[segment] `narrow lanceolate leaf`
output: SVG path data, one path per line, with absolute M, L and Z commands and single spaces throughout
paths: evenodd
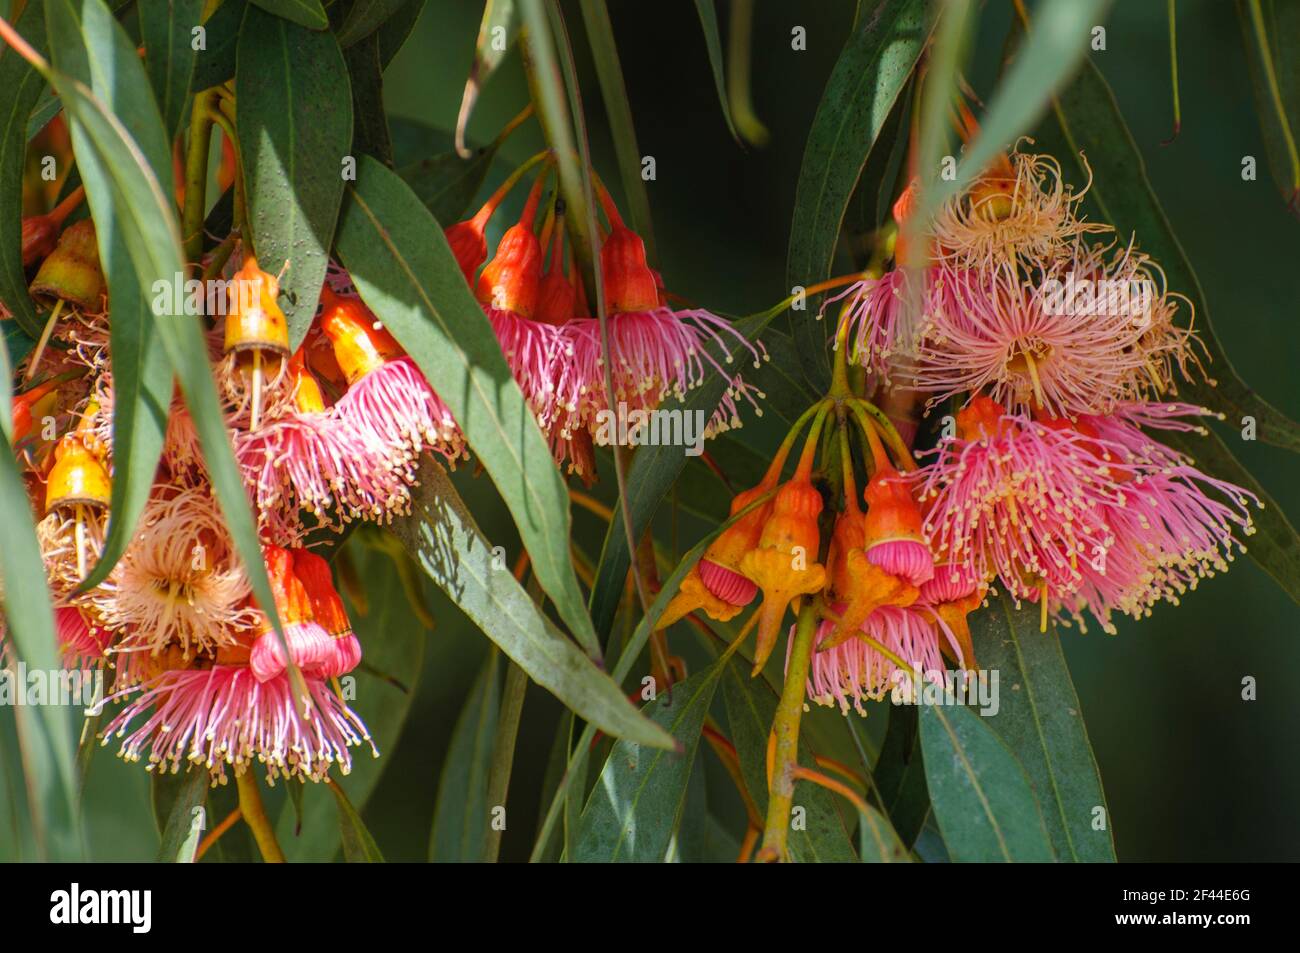
M 355 0 L 337 32 L 339 44 L 346 48 L 374 34 L 378 29 L 404 6 L 407 0 Z
M 0 89 L 5 90 L 4 103 L 0 107 L 0 298 L 21 328 L 32 338 L 39 338 L 42 322 L 27 289 L 27 281 L 21 253 L 22 185 L 28 137 L 28 120 L 45 87 L 44 78 L 14 51 L 6 49 L 0 57 Z M 16 29 L 34 48 L 43 53 L 46 49 L 43 8 L 41 3 L 30 2 L 15 24 Z
M 665 444 L 638 448 L 627 476 L 627 490 L 633 537 L 639 539 L 652 519 L 659 505 L 668 495 L 688 459 L 682 447 Z M 606 633 L 613 622 L 631 560 L 627 532 L 620 520 L 613 520 L 607 531 L 590 600 L 591 617 L 599 632 Z M 670 412 L 680 409 L 686 415 L 702 409 L 708 418 L 716 408 L 728 384 L 720 375 L 714 374 L 680 400 L 673 398 L 662 406 Z M 736 329 L 751 341 L 755 341 L 773 319 L 765 314 L 741 319 L 735 322 Z M 720 366 L 736 368 L 738 372 L 752 370 L 742 366 L 749 353 L 738 357 L 732 344 L 732 358 L 724 354 L 718 342 L 714 341 L 706 345 Z
M 649 261 L 654 264 L 658 259 L 645 180 L 642 176 L 642 154 L 638 146 L 635 127 L 606 0 L 593 0 L 580 6 L 596 73 L 609 122 L 628 212 L 629 225 L 645 242 Z M 727 110 L 727 99 L 723 97 L 723 109 Z M 716 40 L 716 19 L 713 32 Z
M 393 163 L 393 149 L 389 127 L 383 104 L 382 83 L 382 70 L 378 34 L 372 35 L 346 49 L 344 55 L 348 70 L 353 101 L 353 154 L 363 153 L 373 156 L 391 167 Z
M 474 152 L 469 159 L 463 159 L 455 150 L 419 160 L 399 169 L 399 174 L 440 225 L 447 227 L 463 218 L 467 213 L 471 203 L 482 187 L 497 153 L 498 143 L 495 142 Z
M 533 679 L 587 721 L 612 736 L 655 747 L 671 748 L 673 739 L 635 710 L 614 680 L 600 670 L 544 616 L 510 572 L 493 553 L 493 547 L 477 527 L 441 466 L 427 457 L 422 463 L 420 488 L 416 492 L 411 515 L 395 521 L 393 530 L 427 573 L 458 604 L 468 617 Z
M 328 26 L 328 19 L 320 0 L 249 0 L 252 4 L 281 19 L 316 31 L 324 31 Z
M 1158 435 L 1161 440 L 1191 458 L 1199 468 L 1217 478 L 1233 483 L 1256 495 L 1263 507 L 1253 510 L 1256 533 L 1242 539 L 1248 554 L 1257 564 L 1276 580 L 1279 585 L 1295 602 L 1300 603 L 1300 536 L 1282 508 L 1238 459 L 1216 433 L 1211 432 L 1203 436 L 1166 430 Z
M 765 679 L 751 677 L 748 665 L 737 656 L 729 660 L 722 678 L 729 730 L 738 754 L 745 785 L 760 813 L 765 816 L 769 796 L 766 764 L 769 737 L 777 706 L 776 694 Z M 857 860 L 832 795 L 829 791 L 807 781 L 799 781 L 796 785 L 793 803 L 806 809 L 806 825 L 791 828 L 788 847 L 793 858 L 800 862 L 853 862 Z M 813 767 L 814 759 L 805 739 L 801 738 L 799 761 L 804 767 Z
M 962 705 L 922 704 L 919 716 L 921 741 L 927 782 L 935 816 L 952 859 L 959 862 L 1049 862 L 1055 859 L 1029 780 L 1018 761 L 989 725 L 974 710 Z
M 732 136 L 738 143 L 741 141 L 731 114 L 730 100 L 727 94 L 722 49 L 714 0 L 694 0 L 703 31 L 711 69 L 725 122 Z
M 222 0 L 221 5 L 203 23 L 202 48 L 196 52 L 190 87 L 191 92 L 198 92 L 223 83 L 233 78 L 235 73 L 238 36 L 245 12 L 245 0 Z
M 127 253 L 140 277 L 140 287 L 152 288 L 156 281 L 171 282 L 182 269 L 179 231 L 173 209 L 144 155 L 125 127 L 84 85 L 54 70 L 46 76 L 61 96 L 74 128 L 74 145 L 91 209 L 97 220 L 117 221 Z M 166 352 L 195 425 L 211 481 L 233 541 L 248 574 L 255 598 L 278 630 L 279 625 L 251 512 L 226 430 L 208 360 L 206 343 L 196 317 L 180 315 L 154 318 L 152 325 Z
M 140 271 L 129 247 L 129 226 L 122 221 L 133 213 L 113 200 L 108 174 L 86 142 L 87 132 L 76 122 L 72 131 L 80 170 L 94 216 L 99 254 L 113 307 L 110 348 L 113 385 L 113 440 L 114 462 L 109 524 L 102 555 L 85 583 L 86 589 L 104 580 L 127 547 L 149 496 L 152 478 L 161 454 L 172 390 L 171 367 L 152 327 L 154 319 L 173 320 L 170 309 L 150 315 L 155 283 L 162 280 L 164 289 L 171 289 L 181 274 L 160 275 Z M 165 195 L 172 192 L 171 149 L 145 71 L 128 36 L 102 0 L 47 0 L 47 16 L 54 66 L 87 86 L 104 106 L 117 116 Z
M 18 658 L 32 670 L 51 672 L 60 669 L 52 614 L 43 564 L 29 508 L 27 491 L 7 439 L 0 448 L 0 523 L 4 528 L 4 544 L 0 546 L 0 589 L 8 635 Z M 57 704 L 14 708 L 25 773 L 31 828 L 42 859 L 65 862 L 79 859 L 81 852 L 80 821 L 76 807 L 73 733 L 68 709 Z
M 470 153 L 466 145 L 465 134 L 473 108 L 481 90 L 504 57 L 517 31 L 518 21 L 514 0 L 487 0 L 476 43 L 474 56 L 464 90 L 455 128 L 455 143 L 457 153 L 463 158 L 469 159 Z
M 328 786 L 334 796 L 337 803 L 340 834 L 345 862 L 350 863 L 383 863 L 384 859 L 377 845 L 357 810 L 353 805 L 343 790 L 340 782 L 332 781 Z
M 1051 94 L 1067 81 L 1088 51 L 1092 29 L 1102 22 L 1111 0 L 1045 0 L 1035 8 L 1034 21 L 1009 70 L 999 85 L 981 122 L 981 131 L 966 149 L 952 179 L 938 177 L 933 188 L 924 198 L 918 214 L 923 221 L 947 199 L 957 194 L 986 169 L 997 155 L 1010 147 L 1019 136 L 1031 130 L 1049 106 Z
M 537 576 L 565 623 L 592 657 L 600 657 L 592 622 L 586 611 L 569 552 L 570 513 L 566 487 L 505 360 L 487 317 L 471 294 L 440 229 L 401 178 L 371 158 L 360 157 L 358 181 L 351 186 L 338 233 L 338 251 L 362 297 L 406 349 L 452 413 L 509 508 Z
M 724 521 L 702 539 L 683 556 L 674 571 L 665 582 L 625 645 L 614 666 L 614 679 L 620 683 L 628 677 L 639 658 L 667 605 L 676 594 L 686 576 L 694 567 L 707 547 L 736 521 L 749 512 L 749 507 Z M 561 807 L 569 800 L 576 781 L 586 776 L 586 757 L 595 736 L 596 726 L 589 723 L 583 730 L 567 768 L 546 812 L 530 859 L 534 862 L 540 859 L 558 820 Z M 762 505 L 770 496 L 753 502 L 753 506 Z
M 614 745 L 584 808 L 570 860 L 581 862 L 662 862 L 679 824 L 703 726 L 727 660 L 721 659 L 656 697 L 644 710 L 646 714 L 677 741 L 678 751 L 648 750 L 637 744 L 621 740 Z
M 499 677 L 499 654 L 493 651 L 475 681 L 451 735 L 450 747 L 441 769 L 429 848 L 429 860 L 433 862 L 478 862 L 481 858 L 484 839 L 489 821 L 488 776 L 500 704 Z
M 205 802 L 210 784 L 210 774 L 200 766 L 178 775 L 158 774 L 152 780 L 155 812 L 161 826 L 161 841 L 157 861 L 167 863 L 193 863 L 205 827 L 210 826 L 205 807 Z
M 369 612 L 362 614 L 348 596 L 347 613 L 363 651 L 362 664 L 350 674 L 344 699 L 366 726 L 375 750 L 386 756 L 375 757 L 367 743 L 352 748 L 353 767 L 344 780 L 350 800 L 357 810 L 363 810 L 393 759 L 388 756 L 398 743 L 419 687 L 429 631 L 421 621 L 404 593 L 401 577 L 386 554 L 352 542 L 347 546 L 361 587 L 370 601 Z M 300 809 L 286 804 L 276 823 L 279 840 L 290 862 L 328 862 L 338 854 L 340 835 L 335 806 L 319 785 L 305 785 Z
M 1195 327 L 1211 358 L 1204 372 L 1215 384 L 1196 378 L 1178 387 L 1185 397 L 1227 414 L 1235 427 L 1246 415 L 1255 419 L 1259 440 L 1300 453 L 1300 426 L 1259 396 L 1238 375 L 1214 332 L 1205 296 L 1185 252 L 1173 232 L 1147 176 L 1141 153 L 1127 128 L 1108 84 L 1094 65 L 1086 62 L 1073 82 L 1055 99 L 1055 114 L 1069 154 L 1077 168 L 1073 180 L 1077 188 L 1090 178 L 1080 164 L 1079 151 L 1085 153 L 1092 180 L 1086 199 L 1099 214 L 1099 219 L 1113 225 L 1125 240 L 1135 234 L 1139 247 L 1159 263 L 1170 290 L 1186 296 L 1195 314 Z
M 424 8 L 426 0 L 408 0 L 377 30 L 381 64 L 385 69 L 407 40 Z
M 1005 594 L 971 618 L 975 652 L 981 669 L 999 674 L 996 712 L 985 716 L 985 722 L 999 735 L 1023 766 L 1033 789 L 1055 853 L 1059 861 L 1114 862 L 1115 856 L 1110 817 L 1076 693 L 1056 633 L 1040 633 L 1038 610 L 1026 604 L 1017 610 Z
M 830 276 L 840 226 L 864 164 L 898 96 L 913 71 L 930 30 L 926 0 L 883 0 L 871 15 L 859 18 L 832 71 L 809 133 L 797 185 L 786 271 L 788 286 L 807 286 Z M 827 328 L 816 320 L 817 302 L 809 301 L 807 311 L 792 312 L 792 331 L 805 377 L 818 393 L 823 392 L 830 381 Z
M 236 73 L 237 131 L 247 183 L 253 247 L 261 269 L 275 275 L 287 264 L 281 279 L 281 303 L 289 325 L 291 347 L 296 347 L 305 335 L 316 310 L 338 216 L 345 175 L 352 175 L 357 157 L 349 155 L 353 133 L 352 100 L 345 61 L 336 40 L 329 32 L 316 32 L 249 7 L 239 38 Z
M 1255 107 L 1264 137 L 1270 169 L 1285 201 L 1293 214 L 1300 215 L 1300 73 L 1300 5 L 1272 0 L 1238 0 L 1237 5 L 1254 93 Z
M 904 844 L 912 847 L 930 815 L 930 805 L 921 753 L 916 708 L 912 706 L 892 706 L 889 711 L 887 729 L 876 764 L 871 767 L 872 778 L 882 804 Z
M 145 49 L 145 62 L 169 142 L 180 129 L 193 74 L 196 55 L 192 30 L 199 25 L 203 7 L 203 0 L 143 0 L 139 5 L 139 22 Z

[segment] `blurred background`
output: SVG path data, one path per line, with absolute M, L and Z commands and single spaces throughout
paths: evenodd
M 1300 765 L 1292 691 L 1300 692 L 1300 609 L 1247 557 L 1238 558 L 1230 574 L 1207 581 L 1178 607 L 1164 605 L 1142 624 L 1121 621 L 1118 636 L 1061 631 L 1108 798 L 1119 857 L 1126 861 L 1300 859 Z M 724 125 L 694 3 L 609 1 L 641 152 L 656 159 L 657 177 L 648 187 L 663 273 L 670 289 L 722 313 L 749 314 L 782 299 L 789 225 L 804 142 L 825 83 L 855 14 L 852 2 L 756 2 L 753 38 L 753 103 L 772 139 L 764 149 L 738 147 Z M 1300 418 L 1300 267 L 1300 222 L 1288 214 L 1268 173 L 1235 5 L 1213 0 L 1180 0 L 1178 27 L 1183 120 L 1181 136 L 1166 147 L 1172 124 L 1166 4 L 1160 0 L 1117 2 L 1107 22 L 1107 49 L 1089 54 L 1112 86 L 1160 200 L 1203 285 L 1215 328 L 1242 377 L 1292 418 Z M 404 600 L 390 563 L 363 546 L 352 545 L 371 585 L 369 613 L 357 623 L 368 647 L 368 634 L 409 636 L 403 664 L 419 666 L 406 678 L 411 709 L 399 741 L 356 775 L 383 770 L 363 814 L 388 860 L 424 860 L 440 772 L 454 724 L 487 655 L 488 642 L 431 586 L 423 594 L 436 625 L 426 634 Z M 429 0 L 414 33 L 386 74 L 385 97 L 391 114 L 446 131 L 453 128 L 478 29 L 481 5 L 460 0 Z M 104 859 L 148 859 L 155 853 L 146 774 L 101 752 L 92 766 L 86 800 L 94 855 Z M 537 804 L 561 711 L 558 703 L 534 686 L 524 709 L 502 858 L 526 858 L 536 827 Z M 1241 440 L 1238 428 L 1224 428 L 1223 437 L 1292 518 L 1300 517 L 1300 457 Z M 485 143 L 525 104 L 527 93 L 516 50 L 484 89 L 470 126 L 470 140 Z M 1011 13 L 1009 1 L 983 4 L 969 80 L 982 98 L 991 94 Z M 613 184 L 617 174 L 576 5 L 564 6 L 579 64 L 598 171 Z M 504 542 L 511 535 L 486 481 L 462 471 L 456 480 L 490 538 Z M 712 755 L 704 754 L 709 802 L 719 816 L 739 819 L 734 796 Z M 530 123 L 509 139 L 487 188 L 542 144 Z M 603 524 L 575 509 L 577 538 L 589 554 L 598 556 Z M 839 715 L 817 710 L 812 719 L 821 731 L 846 737 Z M 705 525 L 682 518 L 676 552 L 692 546 Z M 1249 154 L 1260 161 L 1257 181 L 1242 182 L 1240 162 Z M 807 51 L 791 50 L 791 28 L 806 27 Z M 1258 700 L 1242 701 L 1242 679 L 1257 679 Z M 886 717 L 883 709 L 863 726 L 877 737 Z M 691 637 L 678 635 L 673 648 L 691 659 Z M 607 473 L 596 495 L 612 499 L 613 480 Z M 728 2 L 718 2 L 725 47 Z M 763 444 L 761 422 L 745 442 Z M 308 811 L 321 795 L 308 791 Z

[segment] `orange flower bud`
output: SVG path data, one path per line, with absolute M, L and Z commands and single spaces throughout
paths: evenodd
M 481 303 L 502 311 L 510 311 L 524 318 L 531 318 L 537 307 L 543 256 L 540 244 L 530 225 L 520 223 L 509 228 L 500 240 L 494 257 L 485 267 L 478 280 L 477 295 Z
M 654 311 L 659 305 L 659 287 L 654 272 L 648 267 L 643 240 L 619 222 L 613 226 L 610 234 L 605 240 L 600 251 L 602 272 L 608 310 L 613 314 Z
M 402 356 L 404 351 L 388 331 L 382 327 L 372 312 L 359 299 L 339 297 L 326 288 L 320 296 L 324 307 L 320 320 L 321 328 L 332 343 L 335 358 L 349 385 L 388 361 Z
M 317 413 L 325 410 L 325 402 L 319 385 L 307 367 L 304 347 L 300 347 L 291 357 L 287 368 L 293 389 L 295 409 L 301 413 Z
M 21 238 L 22 264 L 25 269 L 36 261 L 49 255 L 56 247 L 58 236 L 58 226 L 49 215 L 41 215 L 22 219 Z
M 995 437 L 1001 428 L 1000 418 L 1004 415 L 1004 408 L 992 399 L 981 395 L 973 398 L 955 417 L 960 438 L 967 441 L 974 441 Z
M 47 513 L 61 506 L 89 505 L 97 507 L 107 507 L 111 499 L 111 483 L 106 469 L 101 461 L 89 451 L 78 434 L 67 434 L 58 444 L 55 451 L 55 462 L 47 482 L 45 505 Z
M 13 397 L 12 403 L 13 437 L 14 443 L 18 443 L 26 437 L 32 426 L 35 406 L 45 397 L 55 391 L 59 383 L 58 379 L 54 378 Z
M 257 349 L 283 355 L 289 352 L 287 321 L 276 300 L 279 292 L 278 278 L 260 270 L 256 258 L 249 254 L 233 278 L 230 290 L 230 303 L 225 324 L 225 353 Z
M 337 638 L 352 633 L 352 627 L 347 615 L 342 599 L 334 587 L 329 565 L 322 557 L 304 549 L 292 550 L 294 574 L 300 582 L 310 602 L 313 617 L 332 637 Z
M 269 544 L 264 546 L 263 553 L 276 611 L 282 624 L 288 625 L 312 619 L 312 604 L 305 587 L 294 571 L 294 555 L 289 550 Z M 262 625 L 265 632 L 271 629 L 270 622 L 267 618 Z
M 472 219 L 456 223 L 445 229 L 444 234 L 454 257 L 468 284 L 473 288 L 475 274 L 487 257 L 487 246 L 485 232 L 486 220 L 481 220 L 477 216 Z
M 982 585 L 974 592 L 957 600 L 936 604 L 933 609 L 951 632 L 961 651 L 961 657 L 959 660 L 944 637 L 939 640 L 940 650 L 955 663 L 963 664 L 968 670 L 977 668 L 972 637 L 968 622 L 969 614 L 979 608 L 983 601 L 987 590 L 986 586 Z
M 826 575 L 824 567 L 818 562 L 820 539 L 817 521 L 823 506 L 822 497 L 806 476 L 797 475 L 780 487 L 773 502 L 771 514 L 764 524 L 758 548 L 746 553 L 740 561 L 740 571 L 764 591 L 757 631 L 754 673 L 760 672 L 775 645 L 786 609 L 795 598 L 817 592 L 825 587 Z
M 683 580 L 677 593 L 665 608 L 656 625 L 656 629 L 665 629 L 691 613 L 702 610 L 713 620 L 725 622 L 733 618 L 744 608 L 744 604 L 733 604 L 713 594 L 703 580 L 700 573 L 700 564 L 696 564 Z
M 919 586 L 933 576 L 933 558 L 922 530 L 922 514 L 905 479 L 891 466 L 883 466 L 873 475 L 864 493 L 868 508 L 864 523 L 865 539 L 863 548 L 870 562 Z
M 73 224 L 63 231 L 54 250 L 45 258 L 30 287 L 31 294 L 64 300 L 86 311 L 97 312 L 103 308 L 106 286 L 99 260 L 94 225 L 88 218 Z

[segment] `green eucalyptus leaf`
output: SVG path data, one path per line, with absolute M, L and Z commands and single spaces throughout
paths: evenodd
M 429 847 L 429 860 L 435 862 L 478 862 L 482 857 L 482 849 L 489 821 L 488 780 L 494 738 L 500 707 L 499 653 L 493 651 L 472 686 L 464 706 L 452 732 L 450 746 L 441 769 Z
M 738 144 L 741 140 L 732 116 L 729 98 L 727 94 L 722 49 L 716 10 L 714 0 L 695 0 L 695 5 L 703 30 L 710 66 L 725 122 L 733 138 Z
M 378 33 L 370 36 L 346 49 L 344 55 L 348 70 L 353 100 L 353 154 L 362 153 L 370 155 L 391 167 L 393 163 L 391 136 L 383 104 L 382 71 Z
M 473 622 L 537 683 L 551 692 L 578 715 L 613 736 L 656 747 L 672 748 L 672 739 L 633 708 L 614 681 L 598 668 L 544 616 L 483 536 L 440 465 L 426 457 L 421 470 L 421 485 L 415 492 L 410 515 L 394 521 L 393 530 L 428 575 L 439 585 Z
M 625 741 L 615 743 L 583 811 L 570 859 L 579 862 L 662 862 L 680 821 L 703 726 L 727 660 L 722 658 L 700 672 L 660 693 L 642 711 L 674 738 L 678 746 L 676 751 L 655 750 Z
M 338 43 L 345 49 L 371 36 L 392 17 L 403 8 L 408 0 L 355 0 L 337 31 Z
M 32 339 L 40 338 L 43 322 L 29 293 L 25 269 L 22 262 L 22 187 L 29 134 L 29 119 L 46 85 L 41 75 L 21 57 L 7 49 L 0 59 L 0 89 L 6 90 L 7 107 L 0 107 L 0 299 L 13 316 L 13 322 Z M 40 53 L 46 50 L 43 3 L 29 2 L 14 25 L 18 32 Z
M 1033 787 L 1057 859 L 1081 862 L 1115 862 L 1115 852 L 1108 809 L 1078 700 L 1056 632 L 1041 633 L 1038 608 L 1026 604 L 1017 609 L 1005 593 L 970 618 L 975 651 L 981 669 L 998 673 L 997 711 L 984 718 L 1023 766 Z
M 384 859 L 377 845 L 357 810 L 348 798 L 339 782 L 333 781 L 327 785 L 335 798 L 338 810 L 339 830 L 344 858 L 348 863 L 383 863 Z
M 190 92 L 198 92 L 221 84 L 235 77 L 238 40 L 246 9 L 245 0 L 224 0 L 203 24 L 203 49 L 196 52 L 190 86 Z
M 325 31 L 330 23 L 320 0 L 250 0 L 254 5 L 279 19 L 316 31 Z
M 915 706 L 892 706 L 889 711 L 889 720 L 879 757 L 872 771 L 872 778 L 883 805 L 903 844 L 909 847 L 914 844 L 930 814 L 930 805 L 920 747 L 917 715 Z
M 767 763 L 768 740 L 776 713 L 778 699 L 771 685 L 763 678 L 751 678 L 750 665 L 738 656 L 730 659 L 722 676 L 723 692 L 731 740 L 736 748 L 745 785 L 760 814 L 765 816 L 768 802 Z M 801 779 L 796 783 L 793 803 L 806 809 L 805 823 L 802 829 L 794 828 L 789 832 L 788 847 L 793 859 L 800 862 L 855 862 L 859 859 L 855 853 L 832 794 L 820 786 Z M 806 737 L 801 737 L 799 763 L 805 767 L 813 767 L 815 762 L 808 747 Z M 883 828 L 889 825 L 881 819 Z
M 1271 172 L 1284 200 L 1294 214 L 1300 215 L 1300 149 L 1297 145 L 1297 137 L 1300 133 L 1300 5 L 1270 0 L 1238 0 L 1237 5 L 1256 107 Z
M 146 54 L 145 64 L 162 117 L 164 130 L 170 142 L 182 126 L 196 59 L 192 31 L 199 23 L 205 0 L 141 0 L 138 17 Z
M 338 234 L 338 251 L 362 297 L 404 347 L 451 412 L 512 513 L 537 578 L 574 635 L 593 658 L 599 658 L 599 648 L 569 554 L 570 518 L 567 491 L 546 443 L 510 371 L 486 315 L 472 295 L 439 227 L 399 176 L 369 157 L 361 157 L 357 182 L 350 186 Z
M 252 244 L 261 269 L 275 275 L 288 263 L 280 284 L 280 299 L 289 327 L 290 347 L 296 347 L 303 339 L 316 311 L 337 223 L 345 176 L 351 174 L 356 158 L 349 155 L 353 134 L 352 97 L 344 57 L 332 33 L 310 30 L 249 7 L 239 39 L 236 73 L 237 130 L 247 182 Z
M 839 229 L 863 168 L 900 92 L 904 89 L 926 43 L 931 27 L 926 0 L 884 0 L 870 17 L 860 18 L 839 55 L 812 123 L 797 184 L 786 271 L 788 286 L 806 286 L 830 277 Z M 830 380 L 827 324 L 816 318 L 815 301 L 806 301 L 806 311 L 791 312 L 792 333 L 805 378 L 816 392 L 823 393 Z
M 505 56 L 518 32 L 518 18 L 514 0 L 486 0 L 484 12 L 476 42 L 474 57 L 466 83 L 456 123 L 455 141 L 457 153 L 464 158 L 470 158 L 470 153 L 466 146 L 465 133 L 474 105 L 482 88 Z
M 173 315 L 150 314 L 155 284 L 160 281 L 169 289 L 181 276 L 180 270 L 167 275 L 141 270 L 130 249 L 129 225 L 122 221 L 133 213 L 111 199 L 114 191 L 105 168 L 86 141 L 88 133 L 74 121 L 72 136 L 80 171 L 94 217 L 99 255 L 114 310 L 109 332 L 113 393 L 113 474 L 109 524 L 101 557 L 83 585 L 86 589 L 102 583 L 127 548 L 148 499 L 154 473 L 161 454 L 172 390 L 171 366 L 152 327 L 155 320 L 172 321 Z M 163 194 L 172 194 L 171 149 L 144 69 L 128 36 L 102 0 L 46 0 L 47 20 L 55 67 L 89 87 L 105 108 L 121 118 L 130 142 L 151 169 Z
M 155 774 L 152 780 L 153 805 L 160 828 L 161 841 L 157 860 L 168 863 L 193 863 L 204 829 L 208 824 L 205 803 L 210 784 L 210 774 L 200 766 L 177 774 Z
M 473 152 L 468 160 L 453 151 L 442 153 L 414 162 L 399 169 L 399 174 L 439 224 L 445 228 L 460 220 L 466 215 L 473 200 L 482 187 L 497 154 L 498 144 L 494 142 Z
M 423 10 L 427 0 L 407 0 L 397 12 L 387 19 L 377 31 L 381 63 L 384 68 L 388 66 L 409 37 Z
M 953 860 L 961 862 L 1049 862 L 1055 859 L 1031 785 L 1016 757 L 980 715 L 963 705 L 921 704 L 919 715 L 921 743 L 928 788 L 937 822 Z

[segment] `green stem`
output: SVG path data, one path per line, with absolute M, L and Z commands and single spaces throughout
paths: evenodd
M 215 91 L 210 89 L 196 95 L 192 109 L 188 149 L 185 166 L 185 192 L 181 225 L 186 261 L 196 266 L 202 256 L 209 154 L 213 121 L 211 104 L 215 97 Z
M 772 728 L 775 746 L 768 807 L 761 852 L 770 860 L 785 860 L 787 856 L 787 840 L 790 827 L 798 752 L 798 737 L 805 700 L 806 684 L 817 626 L 817 612 L 812 600 L 808 600 L 799 612 L 792 648 L 781 696 Z
M 256 778 L 251 767 L 235 776 L 242 817 L 251 830 L 265 863 L 283 863 L 287 861 L 278 843 L 273 828 L 265 812 Z
M 504 692 L 493 745 L 493 753 L 488 776 L 488 805 L 490 810 L 506 805 L 519 725 L 529 677 L 515 662 L 509 661 L 507 668 Z M 488 824 L 483 851 L 483 862 L 494 863 L 498 860 L 502 831 L 492 824 Z

